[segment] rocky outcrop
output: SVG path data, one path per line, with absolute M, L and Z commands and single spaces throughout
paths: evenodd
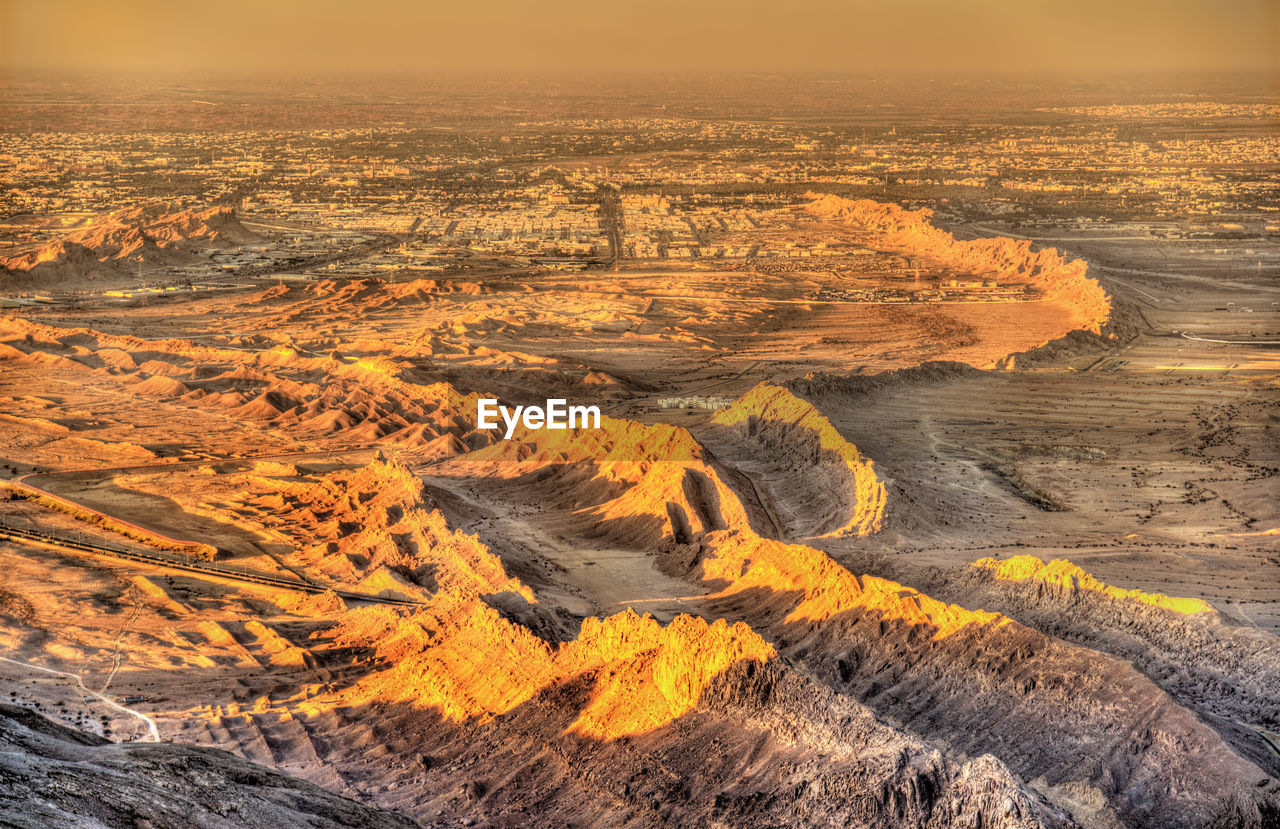
M 475 430 L 476 395 L 462 394 L 447 382 L 417 383 L 409 365 L 381 355 L 349 360 L 336 355 L 308 353 L 283 344 L 254 351 L 197 344 L 181 339 L 151 340 L 81 328 L 61 328 L 12 317 L 0 318 L 0 358 L 44 365 L 52 361 L 67 368 L 86 369 L 114 378 L 135 394 L 226 412 L 243 419 L 273 425 L 308 439 L 332 439 L 351 444 L 380 442 L 448 454 L 493 443 L 496 433 Z
M 987 558 L 961 568 L 930 568 L 921 573 L 922 586 L 935 595 L 962 598 L 1002 611 L 1049 635 L 1126 658 L 1183 704 L 1199 712 L 1218 727 L 1232 744 L 1274 775 L 1280 772 L 1280 759 L 1254 729 L 1280 734 L 1280 708 L 1273 703 L 1280 693 L 1280 640 L 1259 629 L 1228 624 L 1214 608 L 1202 600 L 1172 597 L 1116 587 L 1099 580 L 1070 561 L 1056 560 L 1047 564 L 1032 556 L 1018 556 L 1002 561 Z
M 630 610 L 602 619 L 586 618 L 576 639 L 553 646 L 477 599 L 454 593 L 441 595 L 429 610 L 410 618 L 394 618 L 383 608 L 354 612 L 343 619 L 339 641 L 345 646 L 371 644 L 377 657 L 391 667 L 358 684 L 346 696 L 347 702 L 396 700 L 437 711 L 441 717 L 455 722 L 484 721 L 511 711 L 544 690 L 588 677 L 592 686 L 588 703 L 580 710 L 569 730 L 595 739 L 608 740 L 640 734 L 664 727 L 696 706 L 705 688 L 730 666 L 747 659 L 761 664 L 777 656 L 773 649 L 745 625 L 681 616 L 665 627 Z
M 388 608 L 356 610 L 343 618 L 335 644 L 344 647 L 373 647 L 383 668 L 332 700 L 314 699 L 306 705 L 341 711 L 379 710 L 383 728 L 410 721 L 433 749 L 427 771 L 405 796 L 406 807 L 427 815 L 479 813 L 492 825 L 701 826 L 724 822 L 737 826 L 807 825 L 1040 827 L 1074 825 L 1068 817 L 1021 784 L 992 756 L 960 764 L 878 721 L 867 709 L 813 682 L 778 660 L 775 649 L 745 625 L 680 616 L 666 626 L 631 612 L 584 620 L 578 637 L 552 646 L 472 597 L 441 594 L 429 609 L 409 617 Z M 365 723 L 351 716 L 343 744 L 364 744 Z
M 1079 567 L 1064 559 L 1056 559 L 1047 563 L 1033 556 L 1021 555 L 1002 560 L 987 557 L 973 562 L 972 566 L 989 571 L 994 578 L 1009 581 L 1034 581 L 1045 591 L 1068 595 L 1081 591 L 1091 591 L 1116 600 L 1135 602 L 1183 614 L 1212 613 L 1213 607 L 1201 599 L 1171 597 L 1161 594 L 1154 594 L 1135 589 L 1124 590 L 1100 581 Z
M 805 529 L 807 535 L 867 535 L 881 530 L 887 489 L 876 473 L 873 462 L 862 455 L 854 445 L 845 440 L 819 411 L 784 388 L 762 383 L 714 415 L 712 423 L 730 429 L 738 440 L 754 445 L 760 457 L 772 459 L 785 467 L 786 487 L 796 501 L 820 506 L 822 514 L 813 516 Z
M 1033 250 L 1031 241 L 997 238 L 962 241 L 929 222 L 933 212 L 926 207 L 912 212 L 895 204 L 864 200 L 851 200 L 832 195 L 809 193 L 813 201 L 804 208 L 810 214 L 824 219 L 843 221 L 865 230 L 879 247 L 918 256 L 967 273 L 997 273 L 1008 279 L 1028 282 L 1041 291 L 1045 298 L 1059 303 L 1071 311 L 1073 327 L 1101 335 L 1111 316 L 1111 300 L 1098 283 L 1087 275 L 1087 263 L 1082 260 L 1069 260 L 1052 248 Z
M 60 726 L 23 707 L 0 704 L 0 822 L 15 827 L 83 826 L 224 827 L 232 825 L 253 826 L 367 827 L 371 829 L 409 829 L 417 824 L 395 813 L 371 808 L 219 750 L 180 744 L 144 743 L 117 744 L 87 733 Z
M 817 549 L 756 538 L 741 532 L 707 536 L 689 574 L 718 590 L 707 601 L 711 612 L 747 622 L 778 649 L 881 714 L 970 754 L 994 753 L 1026 780 L 1044 776 L 1053 784 L 1074 780 L 1096 789 L 1122 820 L 1168 826 L 1234 825 L 1261 827 L 1280 806 L 1280 783 L 1135 668 L 1105 654 L 1058 642 L 999 613 L 969 609 L 932 598 L 902 584 L 870 576 L 857 577 Z
M 452 529 L 425 492 L 422 481 L 403 464 L 379 453 L 373 462 L 364 467 L 313 478 L 251 476 L 252 489 L 240 495 L 244 501 L 270 507 L 281 531 L 298 535 L 301 547 L 295 555 L 315 572 L 327 575 L 338 586 L 351 585 L 385 568 L 401 578 L 389 588 L 415 592 L 414 585 L 429 591 L 440 589 L 483 595 L 511 592 L 530 602 L 535 599 L 529 588 L 507 573 L 500 559 L 474 536 Z

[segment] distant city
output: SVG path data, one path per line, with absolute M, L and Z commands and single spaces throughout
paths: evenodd
M 126 135 L 60 132 L 0 133 L 0 168 L 9 186 L 0 192 L 0 255 L 48 241 L 81 219 L 122 205 L 156 200 L 192 206 L 232 202 L 244 219 L 270 225 L 281 237 L 235 250 L 211 251 L 210 262 L 157 272 L 155 282 L 209 278 L 221 273 L 310 272 L 314 275 L 467 269 L 490 260 L 568 268 L 633 261 L 781 264 L 823 257 L 830 267 L 857 269 L 864 248 L 828 244 L 820 234 L 797 237 L 795 224 L 780 224 L 778 206 L 802 202 L 807 188 L 893 198 L 908 207 L 930 206 L 941 219 L 1000 220 L 1005 230 L 1045 237 L 1056 230 L 1183 241 L 1197 253 L 1228 253 L 1220 241 L 1280 236 L 1280 172 L 1273 138 L 1263 130 L 1193 131 L 1179 138 L 1132 119 L 1194 116 L 1198 125 L 1275 118 L 1275 105 L 1222 105 L 1170 111 L 1137 105 L 1044 113 L 1045 124 L 800 130 L 796 125 L 650 118 L 520 124 L 501 137 L 415 129 L 200 132 L 138 132 Z M 308 269 L 313 260 L 343 250 L 364 252 Z

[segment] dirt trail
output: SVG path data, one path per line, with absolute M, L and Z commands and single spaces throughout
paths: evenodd
M 147 727 L 148 735 L 145 741 L 160 742 L 160 733 L 154 720 L 147 715 L 119 703 L 103 694 L 88 688 L 78 674 L 61 671 L 5 657 L 0 657 L 1 661 L 28 669 L 59 676 L 73 680 L 82 692 L 113 709 L 142 721 Z

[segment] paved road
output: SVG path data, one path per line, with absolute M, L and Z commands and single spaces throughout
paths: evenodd
M 1184 339 L 1202 342 L 1237 345 L 1280 345 L 1280 340 L 1229 340 L 1203 337 L 1184 331 L 1179 333 Z

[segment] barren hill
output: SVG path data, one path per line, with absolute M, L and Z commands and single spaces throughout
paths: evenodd
M 80 279 L 127 274 L 141 265 L 149 267 L 183 265 L 198 261 L 197 249 L 233 246 L 256 240 L 259 236 L 243 227 L 231 207 L 214 207 L 202 210 L 174 209 L 162 204 L 152 204 L 105 214 L 49 243 L 29 250 L 14 252 L 0 258 L 0 278 L 25 284 L 47 286 Z

